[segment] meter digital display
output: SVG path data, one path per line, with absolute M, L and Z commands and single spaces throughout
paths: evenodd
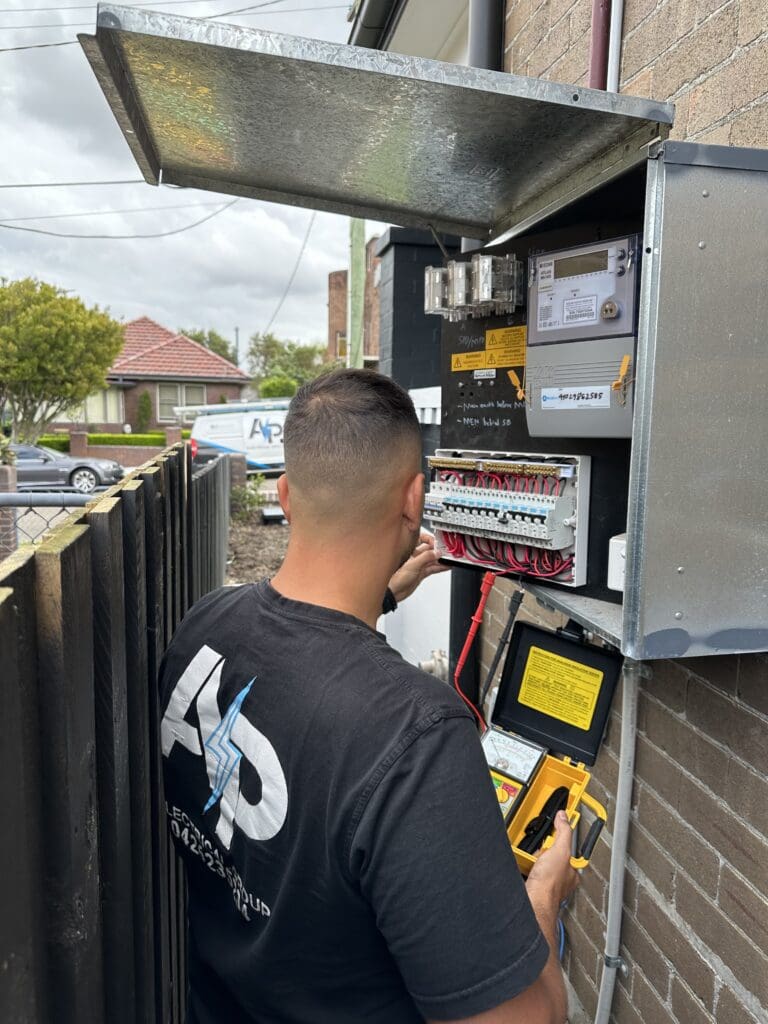
M 608 249 L 590 252 L 554 260 L 554 278 L 557 280 L 594 273 L 605 272 L 608 268 Z

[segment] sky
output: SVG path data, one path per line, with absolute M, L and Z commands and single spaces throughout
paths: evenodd
M 124 321 L 144 314 L 171 328 L 213 328 L 231 339 L 239 326 L 241 354 L 250 335 L 267 327 L 288 281 L 312 215 L 309 210 L 245 199 L 200 226 L 168 238 L 120 240 L 60 238 L 14 230 L 4 225 L 75 234 L 139 234 L 183 227 L 207 215 L 232 197 L 206 192 L 156 187 L 143 183 L 94 187 L 0 189 L 0 277 L 11 279 L 33 276 L 69 290 Z M 136 179 L 142 177 L 79 45 L 2 52 L 7 47 L 63 41 L 95 26 L 95 6 L 87 7 L 87 0 L 0 0 L 0 184 Z M 271 329 L 280 337 L 325 344 L 327 335 L 327 274 L 348 263 L 348 219 L 318 212 L 296 279 Z M 349 30 L 345 0 L 278 0 L 270 10 L 229 16 L 222 21 L 345 43 Z M 188 0 L 165 5 L 159 0 L 151 8 L 188 16 L 208 15 L 246 5 L 228 0 Z M 21 218 L 191 204 L 207 204 L 187 209 L 29 220 Z M 380 231 L 382 226 L 368 223 L 367 235 Z

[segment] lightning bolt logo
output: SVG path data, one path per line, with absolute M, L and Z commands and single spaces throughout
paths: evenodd
M 204 808 L 203 814 L 211 809 L 220 799 L 235 768 L 242 757 L 242 753 L 231 739 L 232 731 L 243 703 L 255 680 L 255 676 L 240 692 L 231 703 L 220 723 L 209 737 L 205 745 L 217 765 L 215 773 L 213 790 Z

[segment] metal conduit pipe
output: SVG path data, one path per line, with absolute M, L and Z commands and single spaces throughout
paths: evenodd
M 635 758 L 639 685 L 641 677 L 647 676 L 649 671 L 641 662 L 625 659 L 622 670 L 622 713 L 616 805 L 611 855 L 604 963 L 594 1024 L 608 1024 L 611 1010 L 617 970 L 624 966 L 619 955 L 623 906 L 623 899 Z
M 621 57 L 624 10 L 624 0 L 613 0 L 611 10 L 606 87 L 606 91 L 618 92 Z
M 592 5 L 588 87 L 605 91 L 607 71 L 610 19 L 612 5 L 610 0 L 593 0 Z

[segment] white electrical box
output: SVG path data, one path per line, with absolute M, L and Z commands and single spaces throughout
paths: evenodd
M 590 458 L 586 456 L 442 449 L 429 459 L 430 481 L 423 514 L 435 531 L 437 552 L 443 558 L 500 572 L 553 582 L 568 587 L 582 586 L 586 580 L 587 538 L 589 506 Z
M 626 533 L 612 537 L 609 542 L 609 551 L 607 585 L 609 589 L 624 592 L 625 582 L 626 552 Z

